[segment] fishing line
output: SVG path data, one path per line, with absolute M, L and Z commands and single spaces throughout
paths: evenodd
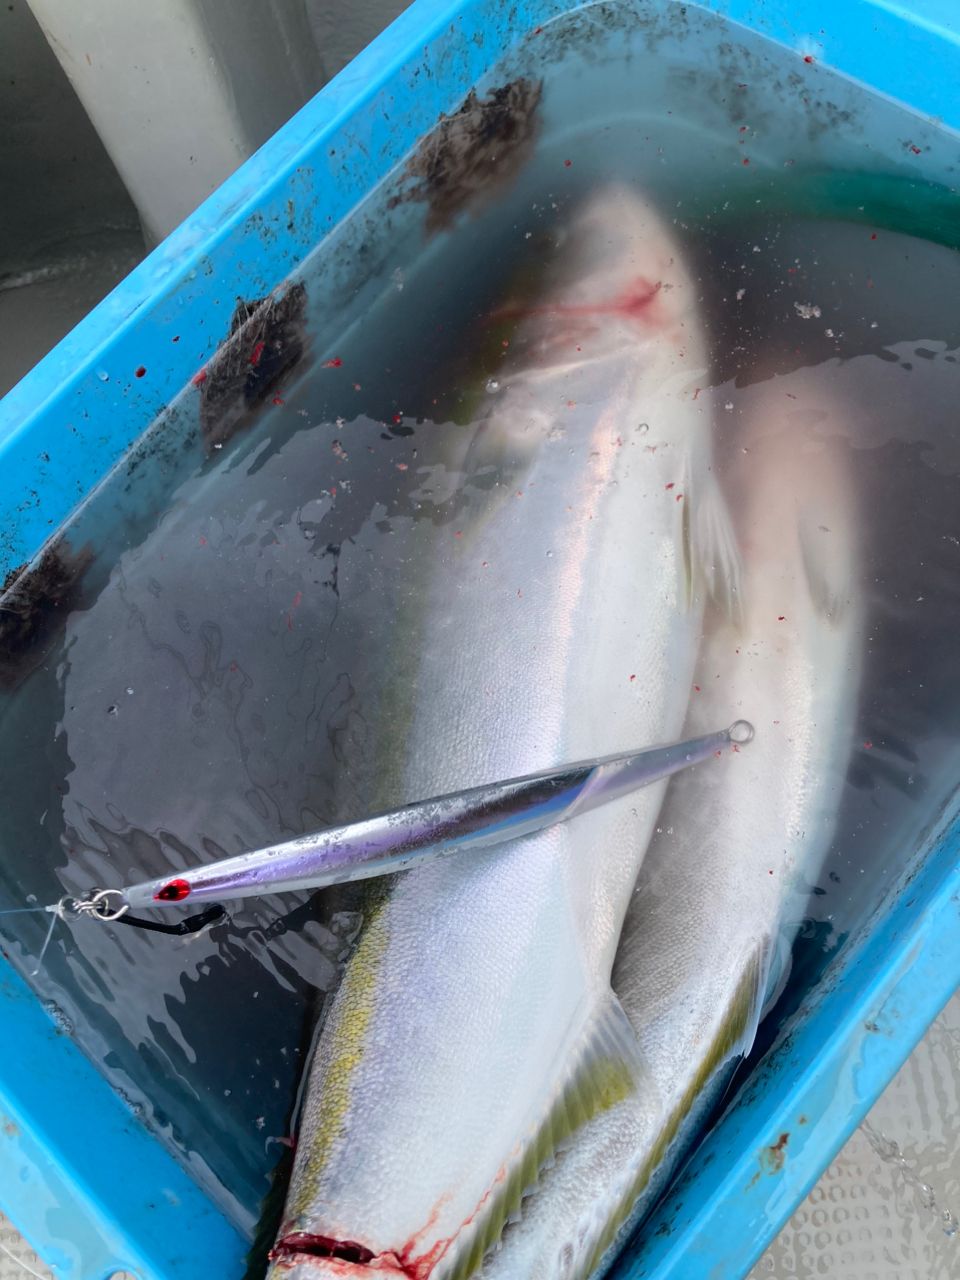
M 30 976 L 33 977 L 38 975 L 42 966 L 45 955 L 53 936 L 54 930 L 61 916 L 60 911 L 55 911 L 52 915 L 50 925 L 36 963 L 36 968 L 30 972 Z

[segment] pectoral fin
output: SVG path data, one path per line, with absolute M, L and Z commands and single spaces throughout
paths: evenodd
M 834 623 L 841 619 L 853 595 L 853 586 L 849 575 L 850 557 L 842 546 L 838 553 L 838 542 L 844 538 L 846 530 L 834 532 L 829 525 L 818 521 L 814 515 L 801 515 L 798 521 L 798 535 L 804 572 L 815 611 L 821 616 Z
M 685 487 L 682 517 L 682 536 L 689 605 L 701 589 L 733 623 L 738 623 L 741 615 L 741 558 L 725 498 L 712 472 L 697 480 L 691 476 Z

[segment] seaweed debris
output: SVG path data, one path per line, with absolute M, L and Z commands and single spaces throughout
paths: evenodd
M 442 114 L 436 127 L 423 139 L 403 171 L 402 180 L 413 179 L 415 183 L 390 201 L 390 207 L 417 200 L 428 204 L 427 229 L 432 232 L 447 226 L 464 208 L 485 202 L 513 181 L 530 155 L 539 127 L 538 110 L 542 95 L 543 82 L 520 78 L 493 90 L 482 100 L 472 89 L 457 111 L 448 116 Z
M 230 333 L 206 367 L 201 387 L 200 419 L 206 451 L 227 442 L 250 422 L 254 411 L 300 361 L 305 351 L 305 329 L 306 289 L 302 283 L 292 284 L 283 294 L 274 293 L 252 300 L 238 299 L 231 322 Z
M 82 578 L 94 558 L 89 545 L 74 553 L 62 538 L 53 543 L 32 563 L 24 563 L 8 572 L 0 590 L 0 686 L 12 688 L 40 664 L 48 652 L 57 630 L 78 601 Z

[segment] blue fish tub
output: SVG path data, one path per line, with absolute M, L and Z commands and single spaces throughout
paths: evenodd
M 773 173 L 760 126 L 764 96 L 775 102 L 797 166 L 812 165 L 827 133 L 833 167 L 891 170 L 920 191 L 936 183 L 940 242 L 949 242 L 960 201 L 950 204 L 960 153 L 960 26 L 952 0 L 716 0 L 622 0 L 580 5 L 564 0 L 418 0 L 155 250 L 0 403 L 0 575 L 31 562 L 47 566 L 57 603 L 70 603 L 69 570 L 40 556 L 67 523 L 75 566 L 96 576 L 95 547 L 112 537 L 134 547 L 144 510 L 198 466 L 196 441 L 208 459 L 252 419 L 291 410 L 300 362 L 333 376 L 344 365 L 343 350 L 388 289 L 404 300 L 416 295 L 397 264 L 443 242 L 450 224 L 497 179 L 523 184 L 523 161 L 538 132 L 557 158 L 557 190 L 565 173 L 590 186 L 592 159 L 577 149 L 578 71 L 605 40 L 638 40 L 649 55 L 647 98 L 667 103 L 677 84 L 705 86 L 718 118 L 729 119 L 744 180 Z M 863 1117 L 960 982 L 960 824 L 949 787 L 819 974 L 794 1000 L 739 1089 L 616 1267 L 621 1280 L 726 1280 L 745 1275 Z M 119 1075 L 136 1077 L 138 1053 L 125 1059 L 112 1033 L 126 1018 L 98 960 L 80 961 L 69 1014 L 56 998 L 56 982 L 76 943 L 56 941 L 46 968 L 29 978 L 37 947 L 13 932 L 0 962 L 0 1020 L 10 1052 L 0 1071 L 0 1206 L 60 1276 L 96 1280 L 124 1273 L 148 1280 L 246 1275 L 257 1190 L 253 1176 L 225 1199 L 211 1194 L 209 1170 L 183 1154 L 203 1144 L 180 1133 L 174 1081 L 150 1114 L 115 1086 Z M 715 180 L 709 157 L 688 140 L 675 167 L 666 146 L 650 149 L 651 179 L 686 217 L 685 193 Z M 6 814 L 3 858 L 9 869 L 49 839 L 53 796 Z M 494 104 L 483 156 L 450 129 L 439 153 L 420 144 L 472 100 Z M 2 907 L 15 910 L 32 884 L 40 902 L 59 899 L 65 884 L 8 873 Z M 566 119 L 541 119 L 537 77 L 559 74 L 570 92 Z M 409 359 L 424 326 L 392 312 L 397 364 Z M 374 395 L 377 416 L 403 428 L 404 412 L 385 384 Z M 23 733 L 54 724 L 66 709 L 48 706 Z M 279 607 L 292 634 L 300 592 Z M 275 1085 L 279 1095 L 296 1082 L 293 1059 Z M 439 297 L 429 321 L 438 334 L 448 318 Z M 294 1014 L 276 1014 L 293 1041 Z M 332 957 L 343 943 L 330 933 L 324 944 Z M 164 1077 L 163 1054 L 149 1068 Z M 201 1115 L 205 1094 L 191 1085 Z M 621 104 L 611 90 L 610 120 Z M 803 302 L 801 319 L 820 312 Z

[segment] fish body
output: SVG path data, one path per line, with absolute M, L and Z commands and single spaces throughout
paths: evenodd
M 693 283 L 670 233 L 646 202 L 626 189 L 607 189 L 590 199 L 574 218 L 538 304 L 520 317 L 496 396 L 472 439 L 463 470 L 486 479 L 454 529 L 440 525 L 418 607 L 415 673 L 391 725 L 406 795 L 430 795 L 672 738 L 684 721 L 707 587 L 730 597 L 736 590 L 736 566 L 727 524 L 710 472 L 709 423 L 695 392 L 707 369 Z M 316 1278 L 373 1272 L 446 1280 L 471 1275 L 545 1162 L 570 1131 L 629 1092 L 639 1071 L 635 1040 L 610 989 L 610 973 L 629 897 L 663 797 L 661 783 L 473 859 L 445 858 L 383 883 L 320 1036 L 307 1083 L 297 1153 L 272 1275 Z
M 673 780 L 626 919 L 612 982 L 637 1035 L 655 1090 L 647 1097 L 642 1088 L 585 1125 L 522 1207 L 522 1216 L 484 1267 L 483 1280 L 576 1280 L 605 1271 L 630 1229 L 643 1217 L 751 1044 L 763 1008 L 781 989 L 789 949 L 807 897 L 832 838 L 852 741 L 863 639 L 853 485 L 836 431 L 842 424 L 841 409 L 820 403 L 792 413 L 777 381 L 748 391 L 749 414 L 726 485 L 743 553 L 740 626 L 715 616 L 709 620 L 685 730 L 693 733 L 719 706 L 750 710 L 758 731 L 751 748 Z

